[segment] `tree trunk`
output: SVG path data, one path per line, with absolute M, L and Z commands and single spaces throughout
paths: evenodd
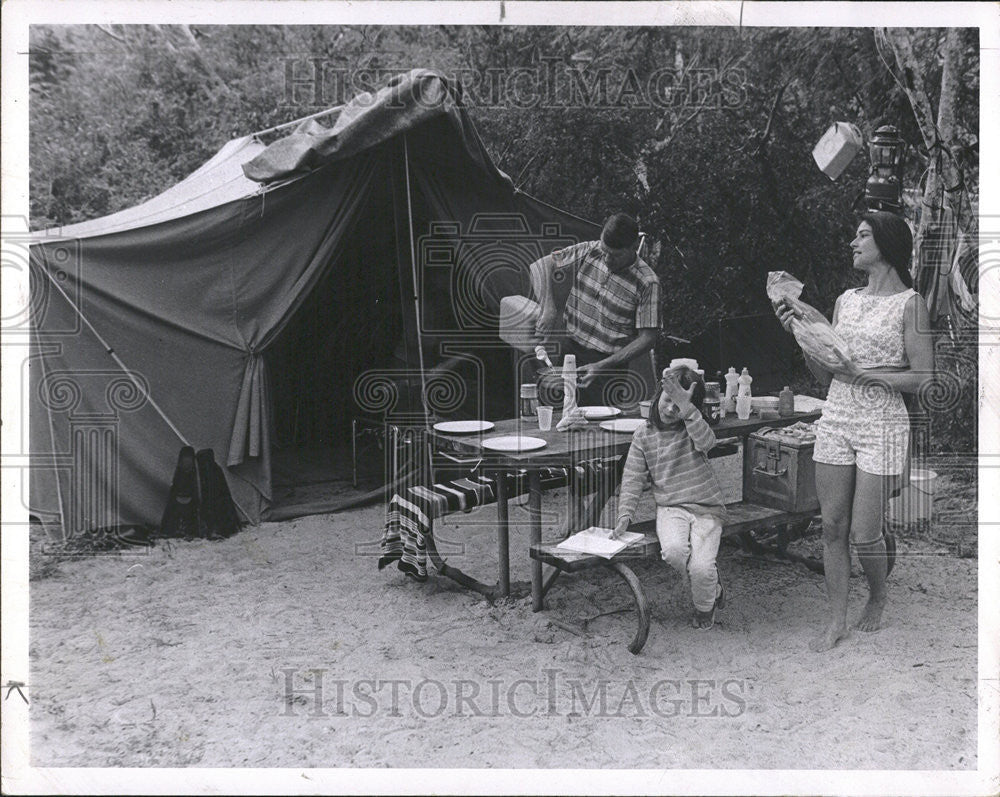
M 904 86 L 929 155 L 929 166 L 923 198 L 925 209 L 939 206 L 937 198 L 945 187 L 952 188 L 958 184 L 959 179 L 955 161 L 951 156 L 955 132 L 955 107 L 959 83 L 960 42 L 958 28 L 949 28 L 946 32 L 943 47 L 943 63 L 940 98 L 936 123 L 932 105 L 924 84 L 921 69 L 913 51 L 911 33 L 904 29 L 887 29 L 886 36 L 892 46 L 897 64 L 904 74 Z M 951 206 L 951 196 L 945 198 L 946 206 Z M 965 228 L 964 219 L 958 219 L 960 227 Z
M 915 287 L 927 300 L 932 322 L 939 317 L 951 315 L 953 309 L 948 277 L 952 270 L 954 253 L 959 241 L 975 222 L 961 202 L 960 175 L 953 152 L 956 123 L 955 117 L 960 68 L 960 41 L 958 29 L 950 28 L 946 31 L 942 47 L 943 64 L 938 109 L 936 120 L 913 49 L 911 32 L 901 29 L 887 29 L 885 34 L 892 47 L 898 66 L 903 73 L 904 86 L 928 152 L 929 161 L 921 206 L 920 220 L 915 239 L 916 260 Z
M 945 182 L 945 206 L 957 211 L 956 194 L 946 189 L 955 189 L 959 182 L 959 176 L 954 155 L 954 142 L 956 122 L 955 115 L 956 100 L 959 87 L 960 59 L 960 42 L 958 28 L 949 28 L 946 32 L 944 45 L 941 87 L 937 125 L 938 133 L 946 150 L 943 162 L 942 176 Z

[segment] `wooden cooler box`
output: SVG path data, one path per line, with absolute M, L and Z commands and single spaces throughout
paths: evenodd
M 750 435 L 745 443 L 744 460 L 743 501 L 790 512 L 804 512 L 819 509 L 815 483 L 815 466 L 812 456 L 816 435 L 811 429 L 766 427 Z

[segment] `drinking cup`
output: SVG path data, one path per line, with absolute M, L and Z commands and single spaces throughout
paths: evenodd
M 553 414 L 553 407 L 549 406 L 538 406 L 537 408 L 538 426 L 540 431 L 548 431 L 551 429 Z
M 736 400 L 736 410 L 738 419 L 743 420 L 748 420 L 751 413 L 751 397 L 747 396 L 739 396 Z

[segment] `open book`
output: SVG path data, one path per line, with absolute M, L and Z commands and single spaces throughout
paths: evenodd
M 609 538 L 613 530 L 599 527 L 591 527 L 571 536 L 556 546 L 562 550 L 599 556 L 607 559 L 611 558 L 631 544 L 644 539 L 644 534 L 633 532 L 625 532 L 617 539 L 613 540 Z

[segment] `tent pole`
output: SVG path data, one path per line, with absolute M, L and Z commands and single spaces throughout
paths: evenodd
M 69 297 L 45 266 L 41 266 L 41 270 L 45 273 L 51 283 L 59 292 L 69 305 L 93 334 L 104 348 L 106 352 L 125 375 L 135 386 L 139 393 L 145 395 L 146 399 L 169 427 L 185 446 L 190 446 L 190 443 L 155 401 L 150 394 L 135 377 L 106 341 L 89 321 L 80 309 Z
M 254 138 L 262 136 L 288 128 L 309 120 L 319 118 L 341 110 L 346 106 L 338 105 L 322 111 L 309 115 L 250 134 Z
M 404 133 L 403 137 L 404 151 L 404 159 L 410 251 L 410 259 L 415 317 L 417 325 L 417 333 L 416 337 L 420 370 L 421 390 L 421 400 L 425 415 L 425 421 L 431 417 L 428 406 L 425 376 L 425 367 L 422 340 L 422 322 L 419 299 L 417 276 L 410 177 L 410 170 L 408 154 L 408 136 Z

